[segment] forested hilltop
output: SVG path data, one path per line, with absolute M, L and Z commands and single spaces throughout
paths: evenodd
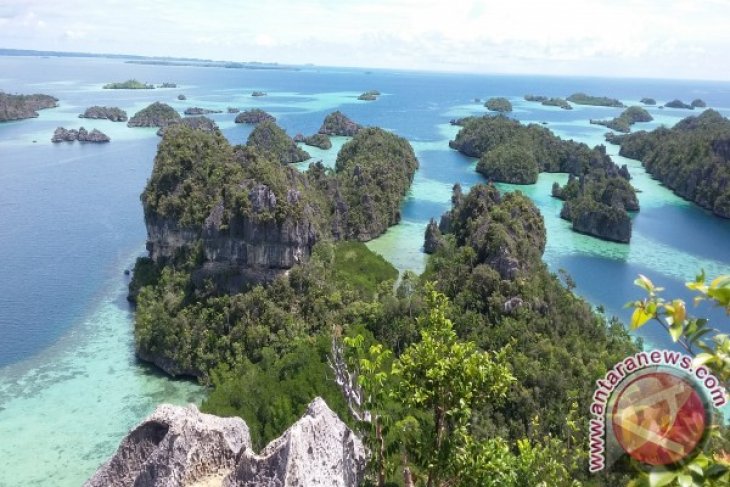
M 376 485 L 403 485 L 408 479 L 433 485 L 567 485 L 586 476 L 587 414 L 594 381 L 616 362 L 637 348 L 619 322 L 609 322 L 563 285 L 541 260 L 546 237 L 542 216 L 531 200 L 518 192 L 503 195 L 492 185 L 477 185 L 466 195 L 455 185 L 452 209 L 443 216 L 426 271 L 420 277 L 406 271 L 394 287 L 398 274 L 390 264 L 361 244 L 399 221 L 399 208 L 418 164 L 406 140 L 377 128 L 362 129 L 341 149 L 334 171 L 314 163 L 303 173 L 252 146 L 231 146 L 221 134 L 174 125 L 163 134 L 150 181 L 142 196 L 151 254 L 137 263 L 131 290 L 137 301 L 135 337 L 139 355 L 173 374 L 191 374 L 213 387 L 202 409 L 221 415 L 239 415 L 245 419 L 257 449 L 298 419 L 315 396 L 320 396 L 367 441 L 373 453 L 371 480 Z M 354 403 L 348 389 L 345 370 L 362 375 L 369 399 Z M 422 377 L 448 365 L 443 390 L 433 391 Z M 623 481 L 621 472 L 607 477 L 608 485 Z
M 721 217 L 730 218 L 730 121 L 715 110 L 708 109 L 699 115 L 685 118 L 670 129 L 662 127 L 650 132 L 643 131 L 619 137 L 617 141 L 621 144 L 620 155 L 631 158 L 641 160 L 648 172 L 680 196 L 690 200 Z
M 583 143 L 562 140 L 549 130 L 537 124 L 523 125 L 516 121 L 503 116 L 486 116 L 461 119 L 462 128 L 449 146 L 468 156 L 479 158 L 476 170 L 492 181 L 516 184 L 535 184 L 540 172 L 570 172 L 571 178 L 564 187 L 553 186 L 552 195 L 565 201 L 560 217 L 571 221 L 575 231 L 618 242 L 629 242 L 631 235 L 631 221 L 627 211 L 639 211 L 639 205 L 635 190 L 629 182 L 630 176 L 626 166 L 619 168 L 608 156 L 603 146 L 590 147 Z

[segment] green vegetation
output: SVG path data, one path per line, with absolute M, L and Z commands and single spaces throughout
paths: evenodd
M 665 107 L 681 109 L 690 109 L 690 110 L 694 109 L 694 106 L 690 105 L 687 104 L 678 99 L 674 99 L 664 105 Z
M 275 117 L 264 111 L 260 109 L 254 108 L 255 109 L 246 110 L 242 112 L 238 113 L 235 119 L 235 123 L 240 123 L 255 124 L 267 121 L 275 122 L 276 121 Z
M 0 122 L 39 117 L 37 110 L 56 107 L 58 100 L 54 97 L 47 95 L 40 94 L 28 95 L 12 95 L 0 91 Z
M 103 85 L 103 89 L 155 89 L 155 85 L 141 82 L 135 79 L 130 79 L 123 82 L 118 82 L 110 83 Z
M 639 132 L 627 135 L 621 139 L 620 155 L 642 161 L 647 171 L 680 196 L 694 202 L 720 216 L 730 219 L 730 166 L 726 163 L 730 158 L 730 152 L 727 141 L 730 136 L 730 121 L 714 110 L 708 109 L 698 116 L 688 117 L 678 123 L 671 129 L 659 128 L 651 132 Z
M 307 152 L 302 149 L 287 135 L 285 131 L 274 122 L 270 120 L 264 120 L 259 123 L 250 134 L 247 141 L 247 145 L 257 149 L 262 152 L 270 154 L 274 159 L 279 160 L 283 163 L 293 163 L 305 161 L 311 157 Z
M 574 108 L 565 99 L 561 98 L 551 98 L 542 101 L 541 104 L 545 106 L 555 106 L 567 110 L 571 110 Z
M 548 100 L 548 97 L 539 95 L 531 95 L 529 94 L 524 96 L 525 101 L 538 102 L 543 102 Z
M 575 93 L 566 98 L 567 100 L 573 103 L 581 105 L 615 107 L 624 107 L 623 103 L 616 99 L 605 97 L 593 96 L 582 93 Z
M 329 136 L 322 134 L 318 133 L 308 137 L 304 138 L 303 143 L 307 145 L 317 147 L 324 150 L 329 150 L 332 146 Z
M 501 144 L 493 150 L 486 152 L 479 160 L 476 170 L 490 180 L 516 184 L 533 184 L 537 181 L 539 170 L 538 164 L 533 151 L 526 148 L 522 145 L 513 145 Z
M 630 132 L 631 126 L 638 122 L 648 122 L 653 120 L 653 118 L 644 108 L 637 106 L 632 106 L 623 111 L 620 116 L 610 120 L 590 120 L 590 124 L 596 124 L 605 126 L 610 129 L 620 132 L 626 133 Z
M 387 228 L 400 220 L 400 203 L 410 187 L 418 162 L 411 146 L 406 140 L 380 128 L 366 128 L 358 131 L 354 138 L 343 146 L 338 155 L 335 168 L 339 192 L 348 209 L 347 213 L 348 231 L 346 238 L 361 240 L 368 240 L 384 232 Z
M 162 128 L 181 121 L 181 117 L 175 109 L 165 103 L 155 102 L 136 113 L 129 121 L 127 125 L 130 127 L 157 127 Z
M 490 98 L 490 99 L 486 101 L 484 105 L 488 110 L 501 113 L 510 112 L 512 111 L 512 105 L 509 100 L 503 97 Z
M 591 149 L 587 145 L 560 139 L 548 129 L 535 124 L 525 126 L 504 116 L 463 119 L 463 127 L 449 146 L 471 157 L 480 157 L 476 170 L 493 181 L 521 184 L 535 184 L 539 172 L 567 172 L 574 176 L 563 189 L 556 185 L 551 194 L 566 201 L 561 212 L 562 217 L 573 222 L 573 229 L 580 232 L 615 241 L 628 242 L 631 234 L 631 221 L 625 211 L 635 211 L 639 209 L 635 191 L 627 181 L 629 175 L 626 167 L 619 169 L 606 154 L 605 148 L 601 146 Z

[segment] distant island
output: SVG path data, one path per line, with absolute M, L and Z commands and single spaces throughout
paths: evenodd
M 222 113 L 222 110 L 208 109 L 203 108 L 199 107 L 190 107 L 184 110 L 184 115 L 203 115 L 215 113 Z
M 267 93 L 262 91 L 253 91 L 251 95 L 253 97 L 262 97 L 267 95 Z
M 624 107 L 625 105 L 617 99 L 599 96 L 593 96 L 583 93 L 575 93 L 566 98 L 567 100 L 575 104 L 592 106 L 615 107 Z
M 127 121 L 128 117 L 126 112 L 117 107 L 111 107 L 93 106 L 86 109 L 83 113 L 79 115 L 79 118 L 100 119 L 107 119 L 114 122 L 122 122 Z
M 0 122 L 19 120 L 38 117 L 38 110 L 49 108 L 53 108 L 58 106 L 58 99 L 51 96 L 42 94 L 24 95 L 18 95 L 8 94 L 0 91 Z
M 321 134 L 318 133 L 311 136 L 306 137 L 301 134 L 297 134 L 293 140 L 296 142 L 300 142 L 310 146 L 316 147 L 325 150 L 331 149 L 332 145 L 329 135 Z
M 183 118 L 178 122 L 171 122 L 164 126 L 159 128 L 156 135 L 162 136 L 173 127 L 180 125 L 196 130 L 211 133 L 220 133 L 219 128 L 215 122 L 209 118 L 204 116 L 188 116 Z
M 695 108 L 703 108 L 707 107 L 707 106 L 706 102 L 701 99 L 697 98 L 699 99 L 695 99 L 691 102 L 691 106 Z
M 675 99 L 667 103 L 663 106 L 670 108 L 683 109 L 687 109 L 691 110 L 695 108 L 691 104 L 687 104 L 678 99 Z
M 377 90 L 370 90 L 365 92 L 358 96 L 358 100 L 367 101 L 374 101 L 382 94 Z
M 555 106 L 565 110 L 572 110 L 573 107 L 566 100 L 562 98 L 541 96 L 542 95 L 528 95 L 530 94 L 524 96 L 524 100 L 532 102 L 538 102 L 545 106 Z
M 158 87 L 163 88 L 177 88 L 177 84 L 176 83 L 168 82 L 164 82 Z
M 141 82 L 135 79 L 130 79 L 123 82 L 118 82 L 110 83 L 103 85 L 102 89 L 130 89 L 134 90 L 141 89 L 155 89 L 155 85 Z
M 73 129 L 68 130 L 62 127 L 58 127 L 54 132 L 51 142 L 55 143 L 79 141 L 81 142 L 102 143 L 110 142 L 111 139 L 104 133 L 96 129 L 89 132 L 83 127 L 81 127 L 77 130 Z
M 503 97 L 495 97 L 487 100 L 484 105 L 488 110 L 501 113 L 506 113 L 512 111 L 512 105 L 508 99 Z
M 174 123 L 179 123 L 182 118 L 176 110 L 168 105 L 160 102 L 154 102 L 154 103 L 136 113 L 129 121 L 127 125 L 130 127 L 157 127 L 161 128 Z
M 730 218 L 730 143 L 730 121 L 715 110 L 709 109 L 698 116 L 687 117 L 670 129 L 661 127 L 651 132 L 638 132 L 620 137 L 620 155 L 642 161 L 647 171 L 678 195 L 689 200 L 723 218 Z
M 517 121 L 501 116 L 470 117 L 463 121 L 463 127 L 449 146 L 470 157 L 478 157 L 477 171 L 491 181 L 515 184 L 535 184 L 540 172 L 567 172 L 573 176 L 564 187 L 554 186 L 551 195 L 564 200 L 561 217 L 572 222 L 573 230 L 607 240 L 628 243 L 631 237 L 631 220 L 626 211 L 638 211 L 639 205 L 635 191 L 628 181 L 630 176 L 626 167 L 619 168 L 605 152 L 605 147 L 599 146 L 592 149 L 585 144 L 560 139 L 549 130 L 537 124 L 523 125 Z
M 656 105 L 657 101 L 653 98 L 642 98 L 639 102 L 645 105 L 649 105 L 651 106 Z
M 276 118 L 268 113 L 260 109 L 251 109 L 239 113 L 235 119 L 235 123 L 257 124 L 266 121 L 276 121 Z
M 591 119 L 589 123 L 605 126 L 610 129 L 619 132 L 626 133 L 630 132 L 632 125 L 638 122 L 648 122 L 653 120 L 653 117 L 644 108 L 637 106 L 632 106 L 623 111 L 620 116 L 609 120 L 597 120 Z
M 187 99 L 186 95 L 182 94 L 179 94 L 177 97 L 177 99 L 183 101 Z
M 339 110 L 327 115 L 324 121 L 318 132 L 321 134 L 332 136 L 355 136 L 362 128 L 359 124 L 355 123 Z

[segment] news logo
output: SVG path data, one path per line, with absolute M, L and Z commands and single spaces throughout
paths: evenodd
M 594 473 L 602 470 L 626 454 L 648 467 L 671 467 L 689 460 L 702 450 L 715 414 L 715 409 L 723 406 L 727 401 L 727 392 L 705 366 L 693 367 L 692 357 L 668 350 L 654 350 L 635 354 L 623 360 L 598 381 L 591 408 L 589 459 L 589 470 Z

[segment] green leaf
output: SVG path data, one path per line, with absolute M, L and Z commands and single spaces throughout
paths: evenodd
M 681 322 L 673 322 L 669 327 L 669 332 L 674 342 L 677 342 L 678 340 L 682 335 L 683 328 Z
M 637 307 L 632 314 L 631 321 L 631 328 L 636 329 L 642 326 L 654 316 L 641 307 Z
M 634 284 L 646 290 L 648 293 L 652 293 L 654 289 L 654 286 L 652 282 L 645 276 L 639 273 L 639 277 L 634 281 Z
M 714 360 L 715 356 L 712 354 L 702 352 L 704 353 L 700 353 L 694 358 L 693 363 L 693 367 L 697 368 L 713 360 Z
M 662 471 L 654 471 L 649 474 L 649 483 L 650 487 L 661 487 L 666 486 L 672 483 L 677 477 L 677 472 L 660 470 Z
M 678 483 L 680 487 L 692 487 L 694 484 L 692 477 L 689 475 L 684 474 L 680 474 L 677 478 Z

